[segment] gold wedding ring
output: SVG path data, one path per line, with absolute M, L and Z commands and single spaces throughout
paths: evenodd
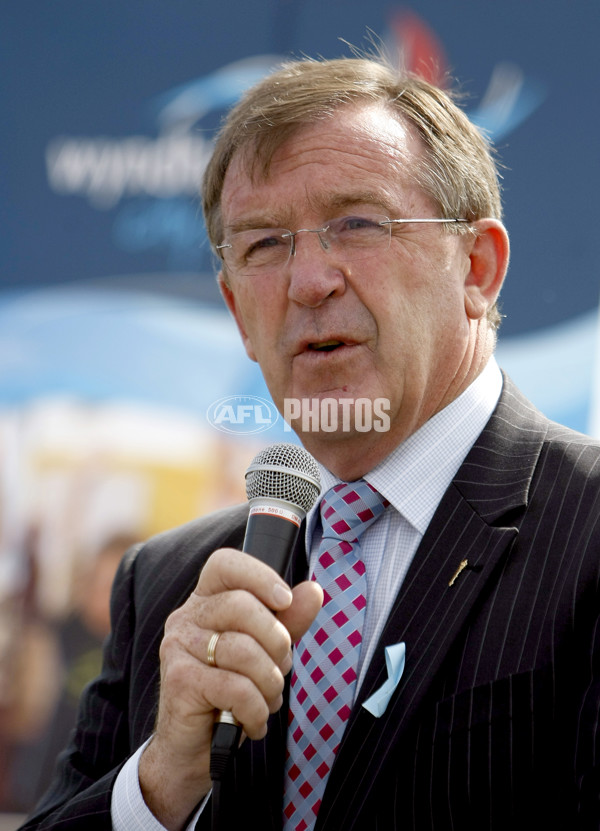
M 221 637 L 221 633 L 216 632 L 212 634 L 212 635 L 208 643 L 207 650 L 207 662 L 209 666 L 216 667 L 215 653 L 217 644 L 220 637 Z

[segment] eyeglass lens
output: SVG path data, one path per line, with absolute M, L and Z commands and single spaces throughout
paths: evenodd
M 303 229 L 293 232 L 286 229 L 254 229 L 233 234 L 228 241 L 229 246 L 222 249 L 226 264 L 234 271 L 241 274 L 250 274 L 280 268 L 286 264 L 288 259 L 295 251 L 298 235 L 308 233 L 318 236 L 322 249 L 334 255 L 339 255 L 346 261 L 352 261 L 366 257 L 389 246 L 391 234 L 390 227 L 384 215 L 366 215 L 364 216 L 346 216 L 327 221 L 319 229 Z

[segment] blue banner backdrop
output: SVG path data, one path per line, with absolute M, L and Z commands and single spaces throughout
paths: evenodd
M 0 94 L 5 126 L 0 138 L 4 174 L 0 202 L 0 318 L 0 403 L 17 406 L 35 397 L 67 391 L 89 398 L 127 396 L 203 414 L 217 383 L 224 392 L 264 391 L 256 374 L 241 391 L 229 389 L 231 349 L 203 338 L 208 313 L 225 339 L 235 336 L 222 317 L 196 195 L 214 129 L 224 111 L 246 87 L 286 56 L 349 54 L 344 41 L 366 48 L 370 37 L 411 68 L 442 77 L 447 70 L 468 94 L 467 110 L 493 137 L 503 162 L 506 218 L 513 244 L 512 265 L 503 298 L 504 321 L 499 357 L 529 394 L 552 416 L 590 432 L 599 291 L 597 226 L 599 220 L 597 138 L 600 118 L 597 105 L 599 16 L 594 4 L 556 0 L 483 3 L 424 0 L 412 8 L 385 1 L 331 0 L 327 2 L 279 0 L 163 3 L 158 0 L 106 0 L 101 4 L 25 0 L 5 8 L 0 36 L 3 85 Z M 197 365 L 196 376 L 171 371 L 192 361 Z

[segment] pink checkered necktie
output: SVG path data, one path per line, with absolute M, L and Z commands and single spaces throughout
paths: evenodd
M 342 483 L 329 490 L 320 504 L 323 535 L 312 579 L 318 580 L 324 591 L 324 605 L 309 630 L 296 645 L 291 682 L 284 803 L 284 831 L 302 831 L 313 828 L 320 805 L 326 782 L 353 705 L 366 602 L 366 575 L 358 540 L 360 536 L 383 512 L 389 503 L 365 480 L 349 483 Z

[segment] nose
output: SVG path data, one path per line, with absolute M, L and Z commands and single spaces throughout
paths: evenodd
M 325 234 L 315 231 L 305 234 L 300 240 L 295 235 L 293 252 L 287 263 L 287 270 L 289 275 L 288 298 L 292 301 L 311 308 L 318 308 L 326 299 L 345 293 L 346 281 L 342 263 L 337 261 L 330 248 Z

